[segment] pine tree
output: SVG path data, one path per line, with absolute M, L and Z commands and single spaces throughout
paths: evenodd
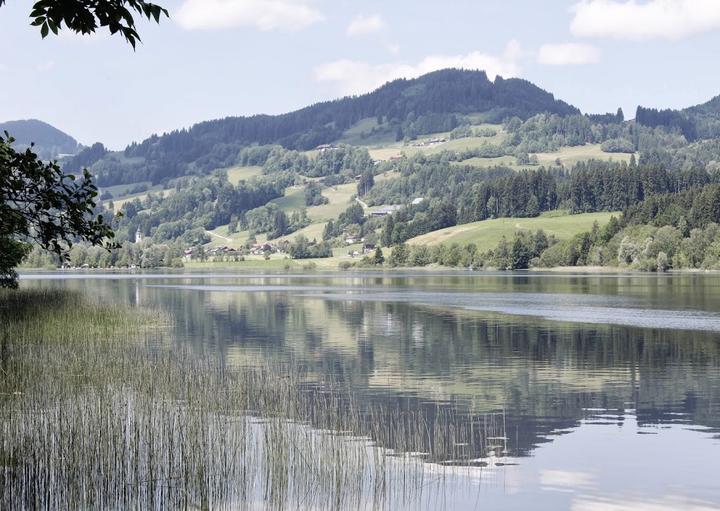
M 526 216 L 531 217 L 535 217 L 539 215 L 540 211 L 538 200 L 534 193 L 530 195 L 530 198 L 527 204 L 526 211 Z
M 388 247 L 392 245 L 394 225 L 393 215 L 388 215 L 385 221 L 385 225 L 382 231 L 381 238 L 381 245 Z
M 373 258 L 373 261 L 375 265 L 382 265 L 384 262 L 384 256 L 382 251 L 380 247 L 378 246 L 375 251 Z
M 528 269 L 530 260 L 530 251 L 527 245 L 526 245 L 522 236 L 517 235 L 513 244 L 511 256 L 511 267 L 513 270 L 524 269 Z

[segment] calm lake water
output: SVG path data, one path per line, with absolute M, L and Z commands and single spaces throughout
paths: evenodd
M 462 482 L 454 482 L 429 507 L 458 509 L 633 510 L 720 509 L 720 275 L 590 275 L 451 273 L 232 274 L 228 273 L 24 273 L 21 285 L 77 289 L 96 300 L 159 308 L 173 314 L 173 342 L 222 359 L 229 367 L 273 363 L 298 364 L 319 382 L 336 378 L 348 383 L 367 401 L 394 409 L 436 409 L 453 406 L 466 420 L 489 420 L 504 432 L 487 451 L 464 457 L 479 460 L 465 472 Z M 453 463 L 452 458 L 427 463 L 430 473 L 435 462 Z

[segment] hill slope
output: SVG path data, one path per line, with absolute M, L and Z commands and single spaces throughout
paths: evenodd
M 418 135 L 452 130 L 458 123 L 458 115 L 480 114 L 486 122 L 497 122 L 514 115 L 524 120 L 536 114 L 546 112 L 563 116 L 577 114 L 579 110 L 525 80 L 498 78 L 491 82 L 484 72 L 449 69 L 431 73 L 412 80 L 402 79 L 391 82 L 368 94 L 319 103 L 290 113 L 272 116 L 232 117 L 199 123 L 186 130 L 176 131 L 159 136 L 155 135 L 138 144 L 131 144 L 115 161 L 96 169 L 102 184 L 120 184 L 125 176 L 142 172 L 154 183 L 188 173 L 203 174 L 220 167 L 232 166 L 240 148 L 252 145 L 279 144 L 289 149 L 308 150 L 320 145 L 337 141 L 356 123 L 368 119 L 377 121 L 377 130 L 401 139 L 408 132 Z
M 574 215 L 564 214 L 555 210 L 532 218 L 499 218 L 458 225 L 424 234 L 409 240 L 410 245 L 425 245 L 430 246 L 456 243 L 463 245 L 474 242 L 482 252 L 494 249 L 503 237 L 511 240 L 516 231 L 535 231 L 540 229 L 544 230 L 546 234 L 555 236 L 559 240 L 564 240 L 582 232 L 591 230 L 595 222 L 602 226 L 609 220 L 613 213 L 607 212 L 588 213 Z
M 33 143 L 35 144 L 35 150 L 43 159 L 55 158 L 61 154 L 74 154 L 79 148 L 79 144 L 73 137 L 54 127 L 42 121 L 34 119 L 22 120 L 9 121 L 0 123 L 0 133 L 6 131 L 16 139 L 16 145 L 20 147 L 26 147 Z
M 643 125 L 653 127 L 661 126 L 678 130 L 690 141 L 701 139 L 708 139 L 720 137 L 720 94 L 707 102 L 680 110 L 666 109 L 661 110 L 650 108 L 638 107 L 636 115 L 637 122 Z
M 683 112 L 694 121 L 696 134 L 698 138 L 708 139 L 720 136 L 720 94 L 709 101 L 703 104 L 684 109 Z
M 218 142 L 267 143 L 278 143 L 288 148 L 309 149 L 319 144 L 332 142 L 338 139 L 344 131 L 360 120 L 380 116 L 399 122 L 406 120 L 408 116 L 416 117 L 437 114 L 466 113 L 487 113 L 490 121 L 500 121 L 507 116 L 517 116 L 524 119 L 541 112 L 546 112 L 567 115 L 580 113 L 577 108 L 555 99 L 553 95 L 524 80 L 498 78 L 492 83 L 484 72 L 449 69 L 427 74 L 415 79 L 401 79 L 391 82 L 368 94 L 319 103 L 294 112 L 275 116 L 261 115 L 250 117 L 233 117 L 200 123 L 189 129 L 188 135 L 214 139 Z

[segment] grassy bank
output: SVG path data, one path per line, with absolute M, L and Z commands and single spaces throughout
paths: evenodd
M 421 459 L 441 464 L 475 457 L 503 434 L 498 420 L 459 418 L 452 407 L 439 407 L 430 414 L 417 410 L 383 409 L 361 404 L 348 390 L 331 383 L 317 384 L 306 380 L 301 369 L 289 367 L 251 367 L 229 370 L 217 360 L 196 356 L 176 346 L 169 329 L 170 318 L 158 312 L 114 305 L 92 304 L 73 293 L 20 290 L 0 293 L 0 509 L 215 508 L 302 508 L 329 509 L 391 506 L 395 499 L 405 505 L 422 497 L 425 473 Z M 423 453 L 418 457 L 396 456 L 404 452 Z

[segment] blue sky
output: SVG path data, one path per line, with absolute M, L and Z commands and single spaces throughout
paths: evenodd
M 0 62 L 0 120 L 40 118 L 66 131 L 86 145 L 100 140 L 115 149 L 153 133 L 184 127 L 203 120 L 232 115 L 286 112 L 318 101 L 369 90 L 388 80 L 450 66 L 486 69 L 490 75 L 517 76 L 528 79 L 588 113 L 614 111 L 620 105 L 630 117 L 637 106 L 682 107 L 703 102 L 720 93 L 720 70 L 716 64 L 720 43 L 720 0 L 549 0 L 459 1 L 241 0 L 155 0 L 169 8 L 172 17 L 158 26 L 143 21 L 138 27 L 144 42 L 134 51 L 118 38 L 102 33 L 89 38 L 66 34 L 41 41 L 39 32 L 27 23 L 31 2 L 10 0 L 0 10 L 0 30 L 4 50 Z

